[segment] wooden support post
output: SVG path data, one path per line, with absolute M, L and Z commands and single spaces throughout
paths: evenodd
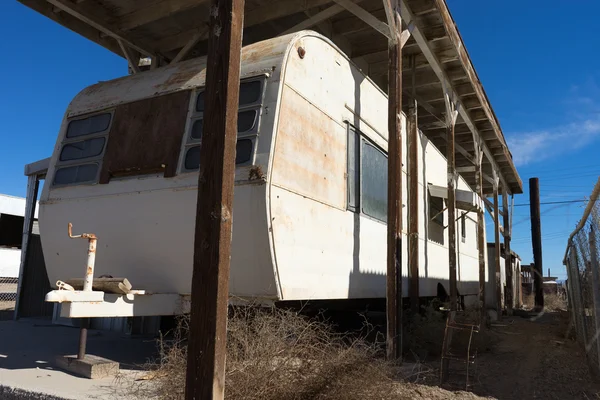
M 408 259 L 410 274 L 410 301 L 412 312 L 419 312 L 419 214 L 418 205 L 419 201 L 418 162 L 419 151 L 418 146 L 419 141 L 417 111 L 417 102 L 413 96 L 410 100 L 408 114 L 408 155 L 407 159 L 408 167 L 408 181 L 409 185 L 408 190 L 408 252 Z M 411 60 L 413 87 L 414 93 L 415 67 L 415 60 L 413 55 Z
M 511 239 L 510 228 L 510 215 L 508 205 L 508 195 L 506 187 L 503 187 L 502 196 L 503 207 L 504 241 L 505 265 L 506 289 L 506 307 L 508 316 L 512 316 L 513 306 L 513 287 L 514 283 L 513 274 L 513 267 L 510 244 Z
M 402 94 L 402 52 L 400 40 L 401 21 L 399 11 L 399 0 L 393 0 L 389 4 L 396 36 L 394 40 L 389 40 L 388 99 L 388 209 L 387 234 L 387 276 L 386 280 L 387 322 L 387 357 L 391 360 L 401 359 L 402 344 L 402 221 L 402 147 L 401 126 Z
M 445 93 L 446 113 L 447 161 L 447 181 L 448 195 L 447 199 L 448 217 L 448 231 L 449 271 L 450 311 L 457 311 L 457 267 L 456 236 L 456 205 L 455 192 L 457 177 L 455 158 L 455 145 L 454 130 L 458 113 L 454 99 L 451 99 L 449 91 L 444 88 Z
M 496 289 L 496 296 L 497 318 L 501 320 L 502 312 L 502 301 L 501 278 L 501 249 L 500 236 L 499 213 L 498 184 L 498 180 L 496 171 L 494 171 L 493 197 L 494 207 L 493 213 L 494 221 L 495 244 L 494 248 L 495 254 L 495 267 Z
M 205 94 L 206 104 L 200 161 L 194 249 L 190 323 L 185 398 L 189 400 L 215 400 L 224 398 L 227 313 L 228 309 L 228 288 L 232 231 L 232 211 L 233 201 L 241 52 L 244 8 L 244 0 L 213 0 L 211 6 Z
M 486 266 L 485 249 L 486 245 L 485 240 L 485 229 L 484 208 L 479 208 L 477 215 L 477 237 L 478 251 L 479 273 L 479 299 L 481 318 L 481 328 L 485 327 L 485 323 L 487 319 L 486 310 L 485 288 L 486 286 Z M 483 189 L 483 181 L 482 164 L 483 152 L 478 143 L 476 145 L 476 151 L 475 151 L 477 162 L 475 175 L 476 183 L 476 189 L 478 196 L 482 199 L 484 198 Z
M 534 177 L 529 180 L 530 207 L 531 221 L 532 244 L 535 268 L 534 270 L 535 309 L 541 311 L 544 307 L 543 284 L 542 246 L 541 237 L 540 203 L 539 192 L 539 179 Z
M 443 81 L 446 108 L 447 168 L 447 183 L 448 195 L 447 199 L 448 219 L 449 278 L 450 304 L 450 313 L 446 324 L 454 322 L 458 304 L 457 293 L 457 273 L 456 232 L 456 205 L 455 192 L 457 177 L 455 158 L 455 146 L 454 129 L 458 114 L 455 101 L 450 96 L 450 94 Z M 447 380 L 449 371 L 449 359 L 447 355 L 451 347 L 453 332 L 446 327 L 442 350 L 441 383 L 443 383 Z

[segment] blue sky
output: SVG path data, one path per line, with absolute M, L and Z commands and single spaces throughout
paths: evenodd
M 573 7 L 563 0 L 525 1 L 508 0 L 495 2 L 474 0 L 448 0 L 449 6 L 480 78 L 501 124 L 524 184 L 525 194 L 516 196 L 515 204 L 528 204 L 527 180 L 534 175 L 540 178 L 542 202 L 582 199 L 589 194 L 600 173 L 600 166 L 597 162 L 600 146 L 600 55 L 600 27 L 595 19 L 600 11 L 600 3 L 587 0 Z M 3 140 L 0 150 L 0 193 L 24 196 L 26 183 L 23 173 L 23 165 L 49 156 L 55 143 L 56 135 L 66 107 L 77 92 L 91 84 L 125 75 L 127 69 L 125 61 L 99 46 L 12 0 L 4 2 L 0 20 L 0 51 L 4 58 L 0 68 L 3 83 L 0 101 L 0 130 Z M 551 268 L 552 274 L 564 278 L 565 272 L 561 262 L 567 239 L 583 211 L 581 202 L 568 205 L 542 206 L 544 269 Z M 513 247 L 527 264 L 532 258 L 528 207 L 516 207 L 514 217 Z

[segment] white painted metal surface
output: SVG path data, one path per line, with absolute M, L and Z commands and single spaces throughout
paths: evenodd
M 19 274 L 19 270 L 21 255 L 21 249 L 5 248 L 0 248 L 0 278 L 18 278 Z
M 313 32 L 301 32 L 246 46 L 242 56 L 242 78 L 268 74 L 259 134 L 252 166 L 236 168 L 230 292 L 233 296 L 278 300 L 372 298 L 385 297 L 386 244 L 385 223 L 347 210 L 347 121 L 383 149 L 387 149 L 387 97 L 354 64 L 325 38 Z M 173 178 L 165 178 L 158 174 L 111 180 L 109 184 L 82 185 L 59 187 L 51 186 L 60 147 L 70 117 L 112 108 L 116 105 L 176 91 L 203 87 L 206 59 L 199 58 L 92 86 L 78 94 L 67 110 L 50 163 L 41 199 L 40 222 L 45 259 L 51 283 L 80 276 L 86 253 L 63 233 L 70 221 L 81 230 L 95 232 L 99 239 L 95 275 L 127 276 L 135 289 L 143 289 L 150 293 L 189 294 L 192 268 L 197 172 L 180 172 Z M 444 185 L 446 181 L 446 162 L 441 153 L 421 134 L 420 185 L 420 284 L 422 296 L 436 296 L 438 283 L 448 289 L 447 232 L 442 228 L 432 240 L 426 184 Z M 478 294 L 478 261 L 475 212 L 466 216 L 466 241 L 459 240 L 458 290 L 460 294 Z M 249 180 L 252 167 L 258 165 L 264 174 L 264 179 Z M 461 178 L 458 183 L 459 190 L 472 191 Z M 300 46 L 306 51 L 303 58 L 298 56 Z M 132 315 L 138 315 L 138 308 L 131 306 Z
M 26 198 L 17 197 L 3 194 L 0 194 L 0 214 L 11 214 L 9 215 L 24 217 L 26 205 Z M 35 218 L 38 218 L 38 213 L 36 208 Z

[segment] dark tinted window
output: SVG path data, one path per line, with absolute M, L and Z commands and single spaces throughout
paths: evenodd
M 60 185 L 77 183 L 86 182 L 92 181 L 96 179 L 98 168 L 98 164 L 85 164 L 87 165 L 82 165 L 66 167 L 58 169 L 55 174 L 54 179 L 54 184 Z
M 79 142 L 65 144 L 61 152 L 60 161 L 66 161 L 97 156 L 101 154 L 104 147 L 105 140 L 104 136 L 99 138 L 95 138 Z
M 261 93 L 261 86 L 262 86 L 260 81 L 253 81 L 240 84 L 239 95 L 239 106 L 242 106 L 252 104 L 256 102 L 260 99 Z M 205 107 L 205 91 L 199 93 L 197 97 L 196 108 L 197 111 L 204 111 Z
M 387 167 L 387 158 L 382 152 L 372 145 L 363 140 L 362 149 L 362 154 L 361 173 L 362 177 L 361 182 L 362 200 L 361 205 L 363 213 L 377 219 L 383 221 L 387 221 L 387 178 L 388 174 Z
M 241 164 L 250 161 L 252 153 L 252 141 L 249 139 L 242 139 L 237 141 L 236 150 L 236 164 Z
M 203 126 L 203 119 L 199 119 L 199 120 L 194 121 L 192 128 L 191 137 L 192 139 L 196 139 L 199 140 L 202 138 Z
M 204 111 L 204 92 L 202 92 L 198 94 L 196 105 L 196 110 L 199 111 Z
M 247 110 L 249 111 L 238 112 L 238 120 L 237 125 L 238 129 L 238 133 L 244 133 L 252 130 L 255 124 L 257 115 L 257 110 Z
M 185 169 L 192 170 L 197 169 L 199 168 L 200 158 L 200 146 L 195 146 L 197 147 L 191 147 L 186 153 L 184 165 Z
M 261 81 L 253 81 L 251 82 L 244 83 L 240 85 L 239 101 L 239 105 L 242 106 L 255 103 L 259 100 L 261 93 Z
M 443 211 L 444 207 L 444 202 L 443 198 L 429 196 L 430 206 L 430 214 L 429 218 L 434 222 L 442 226 L 444 225 L 444 215 Z
M 353 129 L 349 129 L 348 142 L 348 209 L 355 211 L 358 209 L 359 198 L 360 196 L 359 192 L 360 184 L 360 167 L 359 163 L 360 137 Z
M 251 160 L 252 152 L 253 145 L 251 139 L 242 139 L 237 141 L 236 148 L 236 164 L 240 164 L 245 163 Z M 200 158 L 200 150 L 201 146 L 195 146 L 188 149 L 185 157 L 184 164 L 185 169 L 190 170 L 195 170 L 199 168 Z
M 66 136 L 68 138 L 72 138 L 104 131 L 104 130 L 108 129 L 110 122 L 111 118 L 111 114 L 106 113 L 89 117 L 84 119 L 74 120 L 69 123 Z

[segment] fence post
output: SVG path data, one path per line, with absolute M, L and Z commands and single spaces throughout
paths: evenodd
M 598 261 L 594 229 L 592 224 L 590 228 L 589 238 L 592 279 L 592 289 L 594 309 L 594 313 L 595 331 L 593 336 L 597 346 L 597 357 L 596 362 L 599 363 L 598 367 L 600 371 L 600 339 L 597 337 L 600 332 L 600 319 L 598 314 L 600 311 L 600 282 L 599 265 Z

